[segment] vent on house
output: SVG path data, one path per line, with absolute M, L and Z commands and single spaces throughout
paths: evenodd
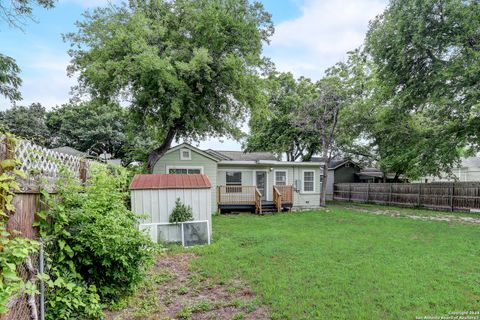
M 180 152 L 180 160 L 191 160 L 191 150 L 187 149 L 181 149 Z

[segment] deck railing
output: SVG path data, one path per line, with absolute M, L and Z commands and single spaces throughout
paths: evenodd
M 217 187 L 217 203 L 219 206 L 224 205 L 254 205 L 256 213 L 261 213 L 263 209 L 262 206 L 262 202 L 266 200 L 266 197 L 262 195 L 259 189 L 255 186 L 222 185 Z M 289 185 L 284 186 L 273 186 L 272 190 L 273 192 L 273 200 L 278 211 L 282 211 L 283 205 L 287 204 L 292 205 L 293 203 L 293 186 Z
M 280 212 L 282 208 L 282 195 L 279 190 L 275 185 L 273 188 L 273 200 L 277 209 L 278 212 Z
M 262 195 L 257 187 L 256 189 L 255 187 L 255 213 L 262 213 Z
M 217 186 L 217 200 L 218 204 L 254 204 L 256 201 L 256 186 L 232 186 L 226 185 L 228 186 Z
M 293 186 L 291 185 L 275 185 L 274 188 L 274 196 L 275 194 L 275 187 L 281 195 L 282 203 L 286 203 L 291 204 L 293 203 Z M 275 195 L 274 198 L 275 200 Z

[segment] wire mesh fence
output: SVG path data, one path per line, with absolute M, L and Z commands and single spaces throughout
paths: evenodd
M 17 267 L 17 275 L 24 281 L 28 281 L 34 283 L 38 289 L 38 293 L 30 294 L 24 291 L 12 296 L 7 306 L 8 312 L 3 319 L 0 315 L 1 320 L 43 320 L 45 315 L 44 308 L 44 295 L 43 284 L 37 276 L 44 271 L 44 267 L 43 246 L 41 245 L 39 250 L 27 257 L 23 263 Z

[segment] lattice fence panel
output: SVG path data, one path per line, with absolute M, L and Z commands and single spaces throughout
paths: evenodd
M 75 156 L 57 152 L 37 145 L 27 140 L 18 140 L 16 144 L 15 153 L 16 159 L 21 162 L 20 169 L 31 174 L 38 174 L 45 177 L 57 177 L 58 174 L 62 166 L 67 169 L 76 174 L 80 173 L 81 158 Z

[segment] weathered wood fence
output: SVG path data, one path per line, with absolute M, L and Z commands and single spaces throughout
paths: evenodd
M 13 202 L 15 210 L 9 213 L 7 223 L 7 230 L 11 232 L 15 230 L 25 237 L 32 239 L 37 239 L 37 230 L 32 226 L 36 218 L 36 213 L 42 209 L 41 190 L 46 190 L 50 193 L 55 193 L 55 184 L 59 175 L 61 170 L 68 170 L 74 174 L 80 183 L 86 181 L 91 160 L 81 158 L 61 153 L 36 145 L 29 141 L 16 139 L 4 135 L 0 135 L 0 160 L 15 159 L 19 161 L 20 165 L 16 168 L 22 171 L 26 177 L 16 179 L 19 185 L 20 189 L 15 191 Z M 0 320 L 24 320 L 31 319 L 31 311 L 26 299 L 25 295 L 13 298 L 9 305 L 9 313 L 5 315 L 0 315 Z M 17 271 L 21 276 L 27 278 L 27 271 L 21 266 Z M 38 266 L 37 255 L 31 259 L 37 267 Z
M 388 204 L 412 207 L 421 207 L 438 210 L 457 211 L 461 211 L 480 210 L 480 182 L 443 182 L 441 183 L 343 183 L 334 185 L 334 200 L 341 200 L 367 202 L 382 204 Z

